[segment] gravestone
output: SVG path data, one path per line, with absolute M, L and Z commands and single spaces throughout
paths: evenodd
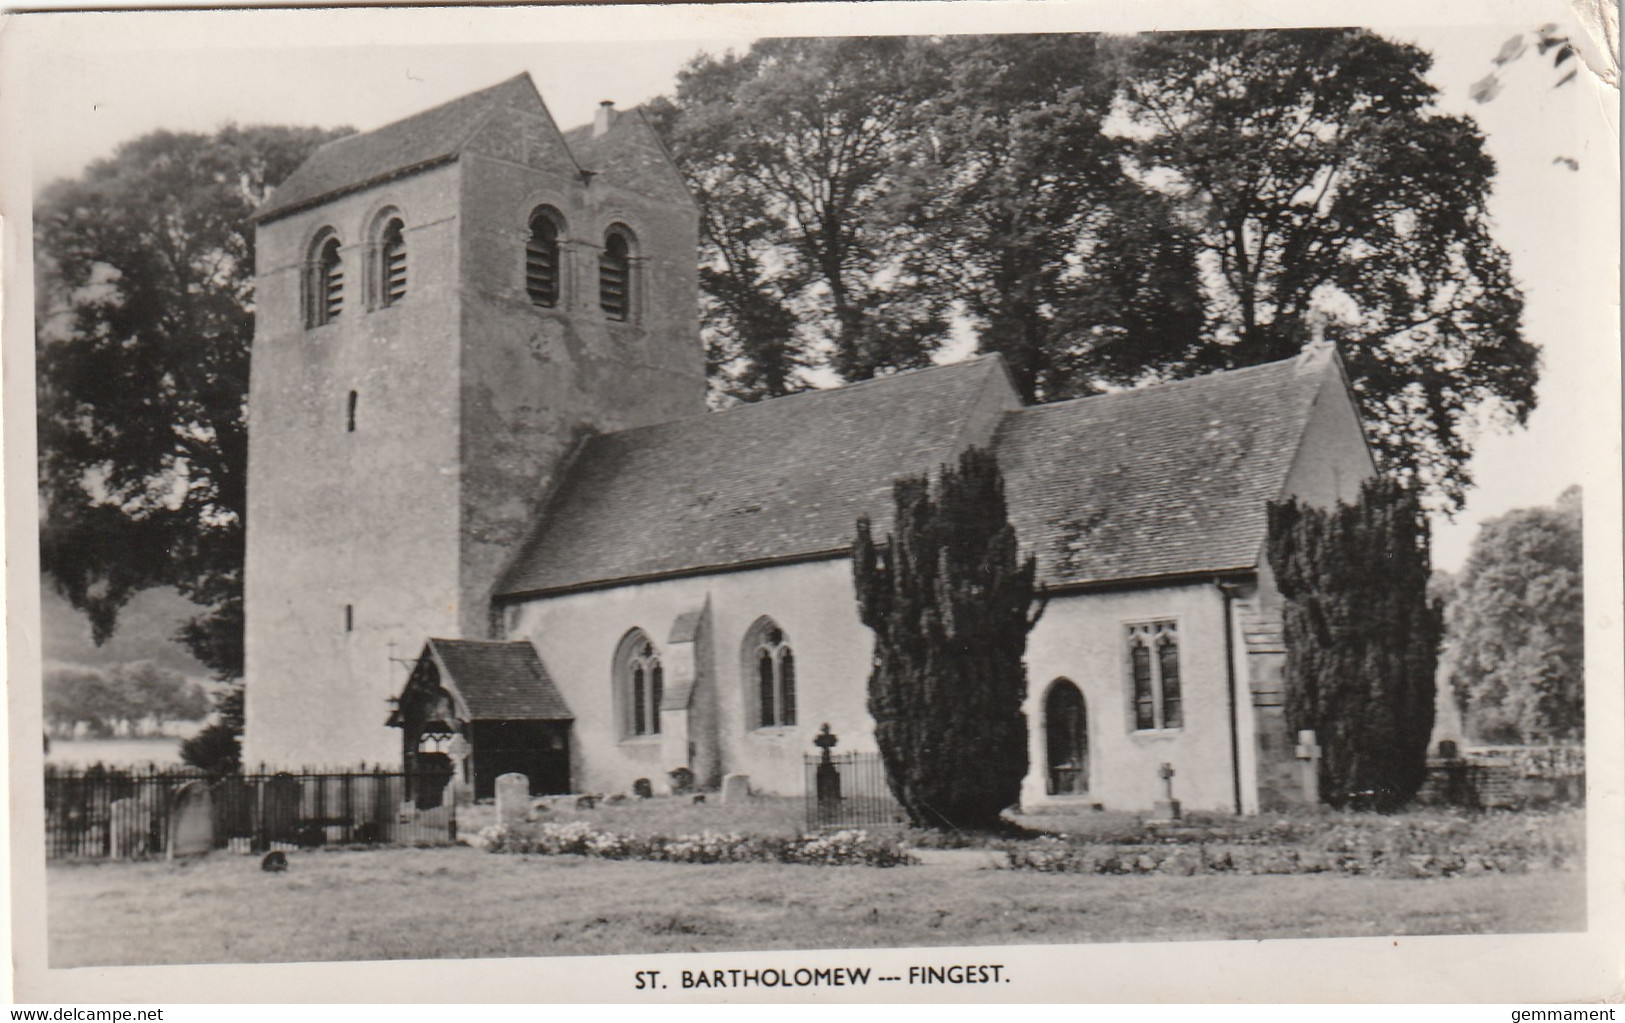
M 633 795 L 640 799 L 648 799 L 653 797 L 652 785 L 649 779 L 645 778 L 637 778 L 633 784 Z
M 520 773 L 506 773 L 495 778 L 495 798 L 497 818 L 498 823 L 505 826 L 514 825 L 523 821 L 529 809 L 530 797 L 528 776 Z
M 694 772 L 687 767 L 679 767 L 667 772 L 671 782 L 672 793 L 679 795 L 686 794 L 692 791 L 694 786 Z
M 204 781 L 193 780 L 181 785 L 174 793 L 169 824 L 168 845 L 168 858 L 208 853 L 213 848 L 214 830 L 213 796 L 209 786 Z
M 146 850 L 146 820 L 137 800 L 133 798 L 113 800 L 109 806 L 109 837 L 111 858 L 117 860 L 142 855 Z
M 749 774 L 733 773 L 725 776 L 722 781 L 721 794 L 721 802 L 725 804 L 747 802 L 750 796 Z
M 1294 751 L 1299 765 L 1299 779 L 1302 796 L 1305 803 L 1310 806 L 1319 806 L 1320 800 L 1318 766 L 1322 751 L 1316 742 L 1315 730 L 1301 730 L 1298 734 L 1298 741 Z
M 1179 820 L 1182 815 L 1180 803 L 1173 795 L 1172 786 L 1172 780 L 1176 772 L 1170 763 L 1164 762 L 1159 766 L 1158 775 L 1162 780 L 1164 789 L 1163 798 L 1154 804 L 1153 814 L 1156 819 L 1163 820 Z
M 1456 741 L 1449 739 L 1445 739 L 1438 742 L 1437 755 L 1440 759 L 1454 760 L 1459 758 L 1459 749 Z
M 817 737 L 812 742 L 821 749 L 821 758 L 815 769 L 815 789 L 818 818 L 821 824 L 834 822 L 840 818 L 841 788 L 841 779 L 832 759 L 832 750 L 839 740 L 831 731 L 829 725 L 825 723 Z

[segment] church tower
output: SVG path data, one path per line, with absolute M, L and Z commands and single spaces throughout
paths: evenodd
M 370 132 L 347 137 L 320 148 L 257 212 L 256 322 L 249 404 L 249 474 L 245 588 L 247 712 L 245 764 L 284 767 L 394 763 L 400 757 L 400 733 L 384 725 L 406 669 L 425 637 L 487 638 L 490 589 L 508 555 L 529 528 L 552 480 L 586 436 L 703 412 L 704 370 L 697 321 L 697 209 L 669 155 L 640 113 L 602 105 L 594 123 L 567 133 L 559 131 L 527 74 Z

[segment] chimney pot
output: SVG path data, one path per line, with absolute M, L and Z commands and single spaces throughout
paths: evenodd
M 593 131 L 593 136 L 598 137 L 604 135 L 614 123 L 616 116 L 616 112 L 614 108 L 614 101 L 610 100 L 600 101 L 595 117 Z

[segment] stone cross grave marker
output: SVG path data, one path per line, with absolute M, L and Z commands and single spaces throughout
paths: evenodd
M 1315 806 L 1320 803 L 1318 765 L 1322 751 L 1316 741 L 1316 733 L 1312 730 L 1301 730 L 1298 734 L 1298 740 L 1294 751 L 1298 762 L 1300 787 L 1306 805 Z
M 1177 772 L 1169 762 L 1163 762 L 1158 769 L 1158 775 L 1163 783 L 1163 798 L 1155 803 L 1153 811 L 1155 818 L 1162 820 L 1179 820 L 1182 815 L 1180 803 L 1173 795 L 1172 780 Z
M 837 745 L 838 739 L 826 721 L 812 743 L 821 749 L 821 758 L 815 769 L 815 789 L 820 821 L 838 816 L 839 805 L 842 799 L 840 775 L 832 760 L 832 749 Z
M 528 777 L 520 773 L 506 773 L 495 778 L 495 798 L 498 824 L 506 826 L 516 825 L 523 822 L 528 811 L 530 798 Z
M 182 784 L 174 793 L 168 839 L 168 858 L 208 853 L 213 847 L 213 828 L 214 818 L 212 793 L 208 785 L 199 779 Z

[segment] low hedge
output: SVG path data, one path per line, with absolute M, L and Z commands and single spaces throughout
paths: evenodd
M 478 832 L 468 843 L 494 853 L 549 855 L 577 855 L 611 859 L 690 863 L 780 863 L 831 866 L 857 865 L 891 868 L 917 863 L 899 839 L 873 836 L 860 829 L 793 837 L 745 835 L 707 831 L 698 834 L 670 837 L 659 835 L 643 836 L 600 829 L 585 821 L 551 822 L 512 827 L 493 825 Z

